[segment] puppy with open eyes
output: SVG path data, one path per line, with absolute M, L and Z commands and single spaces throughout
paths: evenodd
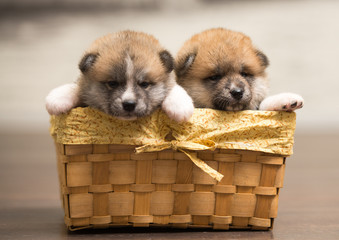
M 288 111 L 293 111 L 299 108 L 303 107 L 304 101 L 302 97 L 296 94 L 290 93 L 283 93 L 267 97 L 268 89 L 268 81 L 265 71 L 269 64 L 268 58 L 263 53 L 253 46 L 250 38 L 241 33 L 228 30 L 221 28 L 217 28 L 204 31 L 195 35 L 185 43 L 177 55 L 175 63 L 175 70 L 177 77 L 177 81 L 188 93 L 192 97 L 195 107 L 232 111 L 247 110 Z
M 76 83 L 67 84 L 52 90 L 46 98 L 46 109 L 52 115 L 57 115 L 66 113 L 74 107 L 83 106 L 89 106 L 100 110 L 115 117 L 126 120 L 132 120 L 149 115 L 155 110 L 160 107 L 164 110 L 169 117 L 178 122 L 190 120 L 189 119 L 193 113 L 194 108 L 192 100 L 183 88 L 176 84 L 174 71 L 174 61 L 170 53 L 162 47 L 154 37 L 145 33 L 130 31 L 123 31 L 116 33 L 107 35 L 96 40 L 87 50 L 79 64 L 79 68 L 81 71 L 80 77 Z

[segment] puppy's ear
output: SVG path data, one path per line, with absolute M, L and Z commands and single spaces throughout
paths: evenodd
M 260 61 L 262 66 L 266 68 L 267 66 L 268 68 L 269 62 L 269 61 L 266 55 L 262 52 L 258 50 L 256 50 L 256 54 Z
M 165 72 L 170 73 L 174 68 L 174 60 L 172 56 L 168 51 L 164 50 L 165 51 L 161 51 L 159 54 L 160 60 L 161 58 L 162 63 L 165 67 L 167 71 Z
M 176 74 L 179 78 L 180 77 L 186 74 L 194 62 L 196 57 L 196 53 L 191 53 L 185 56 L 180 58 L 176 64 L 175 69 Z
M 92 66 L 95 62 L 99 54 L 93 53 L 89 53 L 85 55 L 82 59 L 79 64 L 79 68 L 83 74 L 84 73 L 87 72 Z

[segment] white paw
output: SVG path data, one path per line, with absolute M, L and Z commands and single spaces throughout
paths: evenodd
M 162 104 L 162 108 L 165 113 L 172 119 L 178 122 L 181 122 L 188 121 L 192 115 L 194 111 L 194 106 L 191 98 L 187 93 L 181 86 L 177 85 L 175 85 L 171 90 L 168 95 L 165 99 Z
M 56 88 L 51 91 L 46 98 L 46 108 L 49 114 L 52 115 L 58 115 L 64 113 L 66 113 L 78 105 L 79 101 L 78 92 L 78 86 L 75 82 L 71 84 L 66 84 Z
M 271 96 L 263 100 L 261 104 L 260 105 L 259 110 L 270 111 L 293 111 L 302 108 L 304 104 L 304 100 L 303 99 L 300 95 L 292 93 L 282 93 L 280 94 Z

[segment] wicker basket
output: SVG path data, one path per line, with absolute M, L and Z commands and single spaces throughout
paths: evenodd
M 112 118 L 90 109 L 75 109 L 70 114 L 52 118 L 51 132 L 55 139 L 62 201 L 65 213 L 65 224 L 72 230 L 87 228 L 103 228 L 125 226 L 143 227 L 156 226 L 167 226 L 179 228 L 195 228 L 267 230 L 273 228 L 273 221 L 277 216 L 279 190 L 283 185 L 285 165 L 285 157 L 292 153 L 295 113 L 242 112 L 242 121 L 236 124 L 245 125 L 253 118 L 258 118 L 258 114 L 265 114 L 265 121 L 261 118 L 258 122 L 266 125 L 264 135 L 269 133 L 270 139 L 264 141 L 257 139 L 253 142 L 260 142 L 259 151 L 253 151 L 254 144 L 243 129 L 240 135 L 247 138 L 239 137 L 239 130 L 227 132 L 235 133 L 242 142 L 228 142 L 227 148 L 221 144 L 196 150 L 188 147 L 183 151 L 183 145 L 175 144 L 167 138 L 153 144 L 162 147 L 149 149 L 136 154 L 135 147 L 144 145 L 137 141 L 132 145 L 126 143 L 122 136 L 115 136 L 122 141 L 118 144 L 116 139 L 103 140 L 90 134 L 107 134 L 101 130 L 91 131 L 87 124 L 93 125 L 93 116 L 101 127 L 108 121 L 112 131 L 124 132 L 123 127 L 117 127 Z M 148 136 L 152 136 L 149 129 L 140 126 L 152 128 L 148 121 L 157 121 L 167 126 L 174 138 L 178 139 L 178 134 L 174 134 L 179 125 L 168 120 L 158 111 L 150 118 L 141 123 L 121 122 L 130 128 L 130 124 L 137 126 L 135 138 L 140 139 L 140 129 Z M 193 121 L 207 115 L 206 111 L 214 115 L 229 117 L 228 113 L 222 113 L 213 110 L 197 110 L 189 126 L 193 128 L 198 125 Z M 195 163 L 193 159 L 199 160 L 224 176 L 220 181 L 213 178 L 211 173 Z M 264 123 L 268 119 L 274 119 L 274 123 Z M 162 128 L 155 126 L 155 131 L 162 132 Z M 164 147 L 164 142 L 170 143 L 168 147 Z M 163 132 L 168 138 L 168 132 Z M 67 132 L 71 128 L 71 133 Z M 276 138 L 281 144 L 277 143 Z

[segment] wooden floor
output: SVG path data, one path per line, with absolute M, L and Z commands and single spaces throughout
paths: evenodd
M 285 177 L 285 183 L 280 195 L 278 216 L 273 230 L 261 232 L 241 231 L 220 232 L 220 231 L 156 229 L 133 229 L 129 228 L 102 230 L 81 231 L 73 233 L 68 232 L 63 222 L 63 213 L 60 206 L 53 143 L 48 135 L 22 135 L 0 134 L 0 239 L 94 239 L 231 239 L 285 239 L 289 240 L 298 239 L 320 239 L 324 240 L 339 239 L 339 158 L 335 152 L 339 147 L 339 135 L 316 135 L 318 136 L 296 134 L 295 142 L 294 155 L 287 160 L 287 167 Z

